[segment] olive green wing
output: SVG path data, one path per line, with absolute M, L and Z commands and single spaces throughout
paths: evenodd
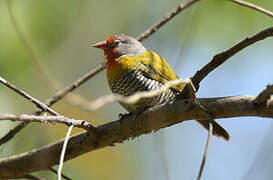
M 174 72 L 166 61 L 156 53 L 151 51 L 148 51 L 141 56 L 144 56 L 139 59 L 141 59 L 142 71 L 147 78 L 153 79 L 164 84 L 169 81 L 179 79 L 177 75 Z M 171 88 L 176 90 L 179 92 L 181 92 L 184 87 L 184 84 L 179 84 Z

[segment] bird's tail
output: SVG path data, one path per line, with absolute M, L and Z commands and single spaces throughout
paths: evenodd
M 229 141 L 230 137 L 230 136 L 226 130 L 219 124 L 215 121 L 213 119 L 212 123 L 213 127 L 213 135 L 218 137 L 221 138 L 226 139 L 224 140 Z M 205 128 L 208 130 L 209 128 L 209 121 L 205 120 L 200 120 L 202 121 L 196 121 L 199 123 Z

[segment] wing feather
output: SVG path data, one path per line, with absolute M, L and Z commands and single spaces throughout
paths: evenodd
M 166 82 L 174 80 L 179 79 L 167 62 L 161 57 L 156 53 L 151 51 L 148 51 L 142 55 L 141 60 L 141 70 L 147 78 L 153 79 L 163 84 L 167 83 Z M 174 90 L 181 92 L 184 87 L 184 84 L 180 84 L 173 87 Z

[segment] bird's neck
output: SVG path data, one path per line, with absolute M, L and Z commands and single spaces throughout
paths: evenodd
M 118 60 L 120 56 L 117 50 L 115 48 L 113 49 L 105 49 L 104 51 L 105 57 L 107 61 L 106 62 L 107 69 L 110 69 L 118 63 Z

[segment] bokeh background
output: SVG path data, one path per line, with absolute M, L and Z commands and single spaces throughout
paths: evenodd
M 97 49 L 89 48 L 89 44 L 102 40 L 113 34 L 128 34 L 136 37 L 162 17 L 167 12 L 182 2 L 178 0 L 143 0 L 133 1 L 117 0 L 113 1 L 79 0 L 75 1 L 69 0 L 12 0 L 11 5 L 11 10 L 20 30 L 45 70 L 49 72 L 52 77 L 64 85 L 68 85 L 103 61 L 103 53 Z M 196 179 L 205 145 L 207 132 L 193 121 L 188 121 L 114 146 L 88 153 L 65 163 L 63 173 L 74 179 L 88 179 L 121 180 L 125 179 L 140 180 L 160 179 L 165 180 Z M 166 59 L 180 77 L 190 77 L 199 69 L 212 59 L 213 55 L 226 49 L 245 38 L 273 25 L 273 19 L 256 11 L 240 6 L 228 1 L 210 0 L 203 0 L 184 11 L 143 42 L 146 47 L 157 52 Z M 204 170 L 203 178 L 208 180 L 215 179 L 273 179 L 272 167 L 273 163 L 272 119 L 252 117 L 240 117 L 218 120 L 231 135 L 230 143 L 213 137 L 206 166 Z M 223 65 L 210 74 L 202 83 L 197 95 L 199 97 L 211 97 L 258 94 L 268 84 L 273 82 L 273 39 L 269 38 L 245 49 L 230 59 Z M 11 23 L 6 0 L 0 0 L 0 75 L 40 100 L 46 101 L 55 91 L 41 75 L 41 71 L 31 59 L 31 55 L 22 42 Z M 30 150 L 55 141 L 65 136 L 67 127 L 60 125 L 53 125 L 33 123 L 22 131 L 10 142 L 0 147 L 0 157 L 5 157 Z M 96 112 L 88 112 L 63 101 L 53 106 L 56 111 L 69 117 L 84 119 L 95 125 L 100 125 L 118 119 L 118 114 L 126 111 L 116 103 L 108 104 Z M 36 109 L 33 105 L 4 86 L 0 84 L 0 113 L 31 113 Z M 110 93 L 106 80 L 105 72 L 101 72 L 75 91 L 87 100 L 91 101 L 100 96 Z M 2 136 L 18 123 L 1 120 L 0 125 L 0 135 Z M 273 1 L 265 0 L 255 1 L 250 1 L 273 12 Z M 44 171 L 33 174 L 46 179 L 56 179 L 55 175 L 50 172 Z M 73 133 L 78 133 L 79 129 L 74 128 Z

